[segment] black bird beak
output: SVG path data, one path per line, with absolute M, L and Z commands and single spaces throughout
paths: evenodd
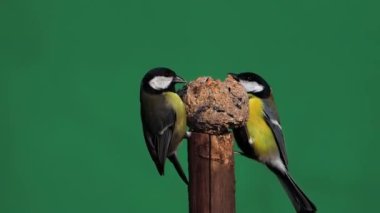
M 181 77 L 177 75 L 174 79 L 173 82 L 176 83 L 186 83 L 186 81 Z
M 237 74 L 232 73 L 228 73 L 228 75 L 232 76 L 236 81 L 239 81 L 239 79 L 237 75 Z

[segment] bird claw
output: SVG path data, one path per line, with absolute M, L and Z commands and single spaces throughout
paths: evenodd
M 185 135 L 185 138 L 188 139 L 191 137 L 192 132 L 188 131 L 187 131 Z

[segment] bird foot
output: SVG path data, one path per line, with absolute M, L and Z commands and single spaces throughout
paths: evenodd
M 188 139 L 191 137 L 192 132 L 188 131 L 187 131 L 185 135 L 185 138 Z

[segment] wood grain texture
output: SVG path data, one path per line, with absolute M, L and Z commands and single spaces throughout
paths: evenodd
M 190 178 L 189 191 L 189 201 L 190 213 L 235 213 L 235 183 L 232 135 L 229 133 L 222 135 L 213 135 L 202 133 L 192 133 L 188 145 L 189 174 Z

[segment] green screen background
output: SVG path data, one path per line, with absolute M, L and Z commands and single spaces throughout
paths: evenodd
M 286 138 L 290 171 L 299 184 L 317 205 L 321 212 L 372 212 L 378 209 L 379 174 L 378 156 L 380 145 L 374 134 L 379 131 L 380 107 L 378 83 L 380 64 L 380 4 L 375 1 L 330 0 L 310 1 L 191 1 L 105 1 L 73 0 L 59 1 L 37 0 L 1 0 L 0 8 L 0 212 L 8 213 L 113 212 L 187 212 L 187 190 L 169 163 L 166 169 L 166 176 L 159 176 L 148 154 L 143 139 L 139 114 L 139 85 L 142 77 L 148 69 L 158 66 L 168 66 L 189 81 L 203 75 L 224 79 L 227 72 L 254 71 L 265 77 L 270 83 L 274 91 Z M 236 190 L 237 212 L 293 212 L 292 207 L 276 178 L 264 166 L 236 155 Z M 179 152 L 183 166 L 187 169 L 185 140 Z

